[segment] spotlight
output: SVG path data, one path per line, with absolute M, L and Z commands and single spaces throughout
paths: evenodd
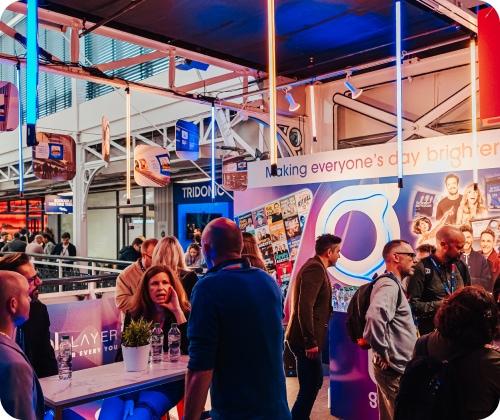
M 301 105 L 295 101 L 291 93 L 290 94 L 291 88 L 292 87 L 288 87 L 284 89 L 285 95 L 285 97 L 287 101 L 289 104 L 289 111 L 291 112 L 295 112 L 299 109 Z
M 363 89 L 359 89 L 357 88 L 350 82 L 351 72 L 346 73 L 346 79 L 344 83 L 346 87 L 351 93 L 351 95 L 352 99 L 356 99 L 360 97 L 363 93 Z

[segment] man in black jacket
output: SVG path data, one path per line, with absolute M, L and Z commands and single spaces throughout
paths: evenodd
M 71 243 L 70 242 L 70 235 L 68 232 L 64 232 L 61 236 L 62 241 L 55 246 L 52 252 L 52 255 L 71 256 L 73 257 L 76 256 L 76 247 Z
M 477 252 L 472 248 L 473 238 L 473 233 L 472 228 L 468 225 L 464 225 L 459 228 L 464 233 L 465 241 L 463 252 L 460 258 L 468 267 L 471 279 L 471 284 L 483 287 L 487 291 L 491 293 L 493 290 L 493 280 L 488 262 L 481 252 Z
M 29 284 L 29 293 L 31 298 L 29 320 L 17 329 L 16 337 L 16 341 L 28 358 L 36 373 L 37 377 L 41 378 L 57 374 L 58 370 L 54 350 L 51 344 L 49 331 L 50 321 L 46 305 L 38 300 L 38 289 L 42 282 L 28 256 L 24 253 L 10 254 L 0 259 L 0 270 L 14 271 L 24 276 L 27 280 Z
M 409 278 L 407 291 L 411 308 L 421 335 L 434 331 L 434 315 L 444 299 L 458 289 L 471 284 L 470 274 L 466 265 L 459 259 L 464 246 L 465 240 L 464 234 L 457 228 L 450 226 L 443 226 L 436 234 L 436 252 L 420 261 L 416 266 L 413 275 Z
M 26 248 L 27 244 L 27 242 L 20 239 L 21 236 L 19 232 L 15 232 L 13 236 L 14 236 L 12 241 L 7 242 L 7 244 L 2 248 L 2 252 L 24 252 Z

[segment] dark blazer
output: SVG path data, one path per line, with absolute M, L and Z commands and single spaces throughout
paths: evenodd
M 0 399 L 3 407 L 8 414 L 13 417 L 24 420 L 29 420 L 42 419 L 44 412 L 44 399 L 41 387 L 36 376 L 25 355 L 16 343 L 12 340 L 0 334 L 0 376 L 1 380 L 0 393 Z
M 15 238 L 11 241 L 7 243 L 2 249 L 3 252 L 25 252 L 26 246 L 27 246 L 27 242 L 17 238 Z
M 307 349 L 312 348 L 317 346 L 322 349 L 326 334 L 330 315 L 332 311 L 331 302 L 332 291 L 327 271 L 317 255 L 307 261 L 301 268 L 292 285 L 291 306 L 291 315 L 286 334 L 286 339 L 291 346 Z
M 16 337 L 17 344 L 22 348 L 38 377 L 41 378 L 54 375 L 58 373 L 57 363 L 54 351 L 50 341 L 50 334 L 49 329 L 50 325 L 50 321 L 46 305 L 38 300 L 33 300 L 30 304 L 30 310 L 29 319 L 19 328 Z
M 52 251 L 52 255 L 60 255 L 61 252 L 63 248 L 63 244 L 62 243 L 58 243 L 54 248 Z M 69 243 L 68 248 L 68 252 L 69 256 L 76 256 L 76 247 L 71 243 Z
M 180 270 L 180 273 L 179 273 L 182 285 L 187 295 L 188 300 L 190 301 L 192 292 L 193 289 L 198 280 L 198 276 L 197 275 L 194 271 L 186 270 Z
M 463 254 L 460 256 L 460 260 L 468 267 L 471 279 L 471 284 L 474 285 L 482 286 L 486 291 L 491 292 L 493 291 L 493 280 L 492 276 L 488 262 L 482 253 L 472 250 L 467 257 Z

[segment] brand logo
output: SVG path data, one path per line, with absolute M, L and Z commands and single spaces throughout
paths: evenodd
M 201 186 L 196 186 L 182 187 L 183 199 L 203 198 L 207 198 L 211 197 L 211 192 L 212 190 L 210 185 L 203 185 Z M 223 196 L 225 192 L 221 186 L 216 184 L 215 186 L 216 190 L 216 196 Z

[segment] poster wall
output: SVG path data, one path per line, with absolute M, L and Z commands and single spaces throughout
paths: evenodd
M 500 233 L 500 167 L 500 130 L 478 133 L 479 189 L 476 193 L 472 187 L 472 155 L 470 135 L 458 135 L 404 142 L 404 189 L 397 188 L 396 169 L 396 147 L 392 144 L 388 144 L 358 148 L 354 155 L 351 149 L 280 159 L 278 166 L 278 177 L 271 177 L 268 162 L 249 162 L 249 189 L 245 192 L 235 192 L 235 215 L 241 219 L 240 228 L 248 230 L 247 226 L 258 208 L 267 209 L 271 202 L 277 208 L 291 197 L 304 191 L 309 191 L 312 197 L 309 209 L 298 229 L 289 224 L 289 228 L 297 232 L 297 255 L 293 265 L 294 271 L 313 255 L 315 238 L 322 233 L 334 233 L 343 239 L 341 257 L 336 266 L 329 269 L 333 281 L 352 286 L 359 286 L 370 280 L 374 274 L 385 270 L 381 255 L 383 246 L 391 239 L 402 238 L 417 246 L 422 243 L 435 243 L 435 232 L 446 223 L 455 225 L 470 224 L 474 232 L 474 248 L 478 249 L 480 232 L 486 228 L 494 229 L 498 240 Z M 272 216 L 269 225 L 272 243 L 275 250 L 284 238 L 279 234 L 272 234 L 271 227 L 273 223 Z M 273 257 L 275 263 L 290 261 L 279 252 Z
M 51 321 L 50 330 L 51 341 L 57 355 L 60 337 L 65 334 L 69 334 L 72 345 L 73 355 L 73 370 L 80 370 L 114 362 L 121 340 L 121 331 L 120 314 L 112 297 L 92 300 L 57 304 L 51 304 L 47 306 L 49 315 Z
M 35 176 L 40 179 L 58 181 L 68 181 L 74 178 L 76 171 L 76 145 L 74 140 L 71 136 L 53 133 L 37 132 L 36 137 L 37 145 L 32 148 L 33 168 Z
M 0 81 L 0 132 L 15 130 L 18 126 L 19 122 L 19 94 L 16 86 L 9 82 Z

